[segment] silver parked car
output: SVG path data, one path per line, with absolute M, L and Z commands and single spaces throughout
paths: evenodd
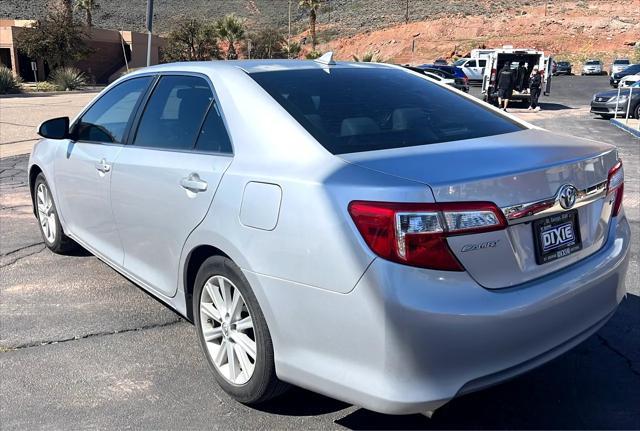
M 582 75 L 601 75 L 604 73 L 604 69 L 602 61 L 598 60 L 587 60 L 584 64 L 582 68 Z
M 631 232 L 621 204 L 625 176 L 614 146 L 552 133 L 530 126 L 454 89 L 395 65 L 338 62 L 325 56 L 317 61 L 241 61 L 168 64 L 134 71 L 105 88 L 75 119 L 59 118 L 44 122 L 28 165 L 33 204 L 47 247 L 62 253 L 79 244 L 194 323 L 205 356 L 220 387 L 243 403 L 259 403 L 280 393 L 291 383 L 376 411 L 397 414 L 432 412 L 457 395 L 484 388 L 540 365 L 580 343 L 606 323 L 623 298 Z

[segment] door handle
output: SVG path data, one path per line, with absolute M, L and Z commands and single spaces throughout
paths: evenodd
M 185 189 L 196 193 L 206 191 L 208 186 L 207 182 L 201 179 L 197 173 L 192 173 L 187 177 L 185 177 L 180 180 L 180 185 Z
M 110 171 L 111 169 L 111 165 L 106 162 L 106 158 L 105 160 L 104 158 L 95 164 L 95 168 L 99 171 L 103 173 L 106 173 Z

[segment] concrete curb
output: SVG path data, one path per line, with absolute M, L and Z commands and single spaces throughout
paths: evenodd
M 31 92 L 29 91 L 18 93 L 0 94 L 0 99 L 7 98 L 14 98 L 37 97 L 45 97 L 57 95 L 68 95 L 82 93 L 97 93 L 103 90 L 106 87 L 93 87 L 85 89 L 79 90 L 64 91 L 34 92 L 36 91 Z
M 637 129 L 624 124 L 624 120 L 620 120 L 613 118 L 609 120 L 613 125 L 637 137 L 638 138 L 640 138 L 640 130 Z

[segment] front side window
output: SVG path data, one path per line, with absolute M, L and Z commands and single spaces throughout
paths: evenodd
M 252 73 L 251 77 L 268 93 L 323 146 L 333 154 L 337 154 L 424 145 L 502 134 L 522 130 L 523 126 L 490 110 L 479 102 L 474 102 L 448 89 L 407 71 L 393 68 L 336 67 L 329 70 L 313 69 L 260 72 Z
M 126 129 L 136 106 L 145 92 L 153 77 L 140 77 L 125 81 L 110 90 L 91 106 L 78 122 L 75 129 L 76 139 L 82 141 L 109 143 L 121 143 Z
M 161 77 L 148 101 L 140 121 L 133 145 L 152 148 L 182 150 L 190 150 L 194 148 L 195 142 L 206 112 L 213 99 L 213 94 L 206 80 L 202 78 L 193 76 L 176 76 L 171 75 Z

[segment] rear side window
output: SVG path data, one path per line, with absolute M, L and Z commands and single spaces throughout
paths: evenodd
M 196 145 L 196 149 L 200 151 L 219 153 L 230 154 L 232 153 L 232 146 L 228 135 L 220 112 L 217 103 L 214 103 L 211 107 L 208 113 L 199 135 Z
M 206 112 L 213 99 L 213 95 L 207 81 L 203 78 L 192 76 L 170 76 L 162 77 L 156 86 L 146 106 L 141 118 L 133 145 L 152 148 L 182 150 L 190 150 L 194 148 L 195 142 Z
M 371 67 L 336 67 L 329 70 L 315 69 L 259 72 L 250 75 L 260 85 L 330 152 L 338 154 L 423 145 L 495 135 L 519 131 L 524 127 L 483 106 L 441 86 L 402 69 Z
M 121 143 L 126 129 L 134 110 L 153 78 L 149 77 L 140 77 L 125 81 L 110 90 L 91 106 L 78 122 L 75 132 L 77 140 L 84 141 L 110 143 Z
M 479 64 L 479 67 L 486 67 L 486 60 L 478 60 Z

